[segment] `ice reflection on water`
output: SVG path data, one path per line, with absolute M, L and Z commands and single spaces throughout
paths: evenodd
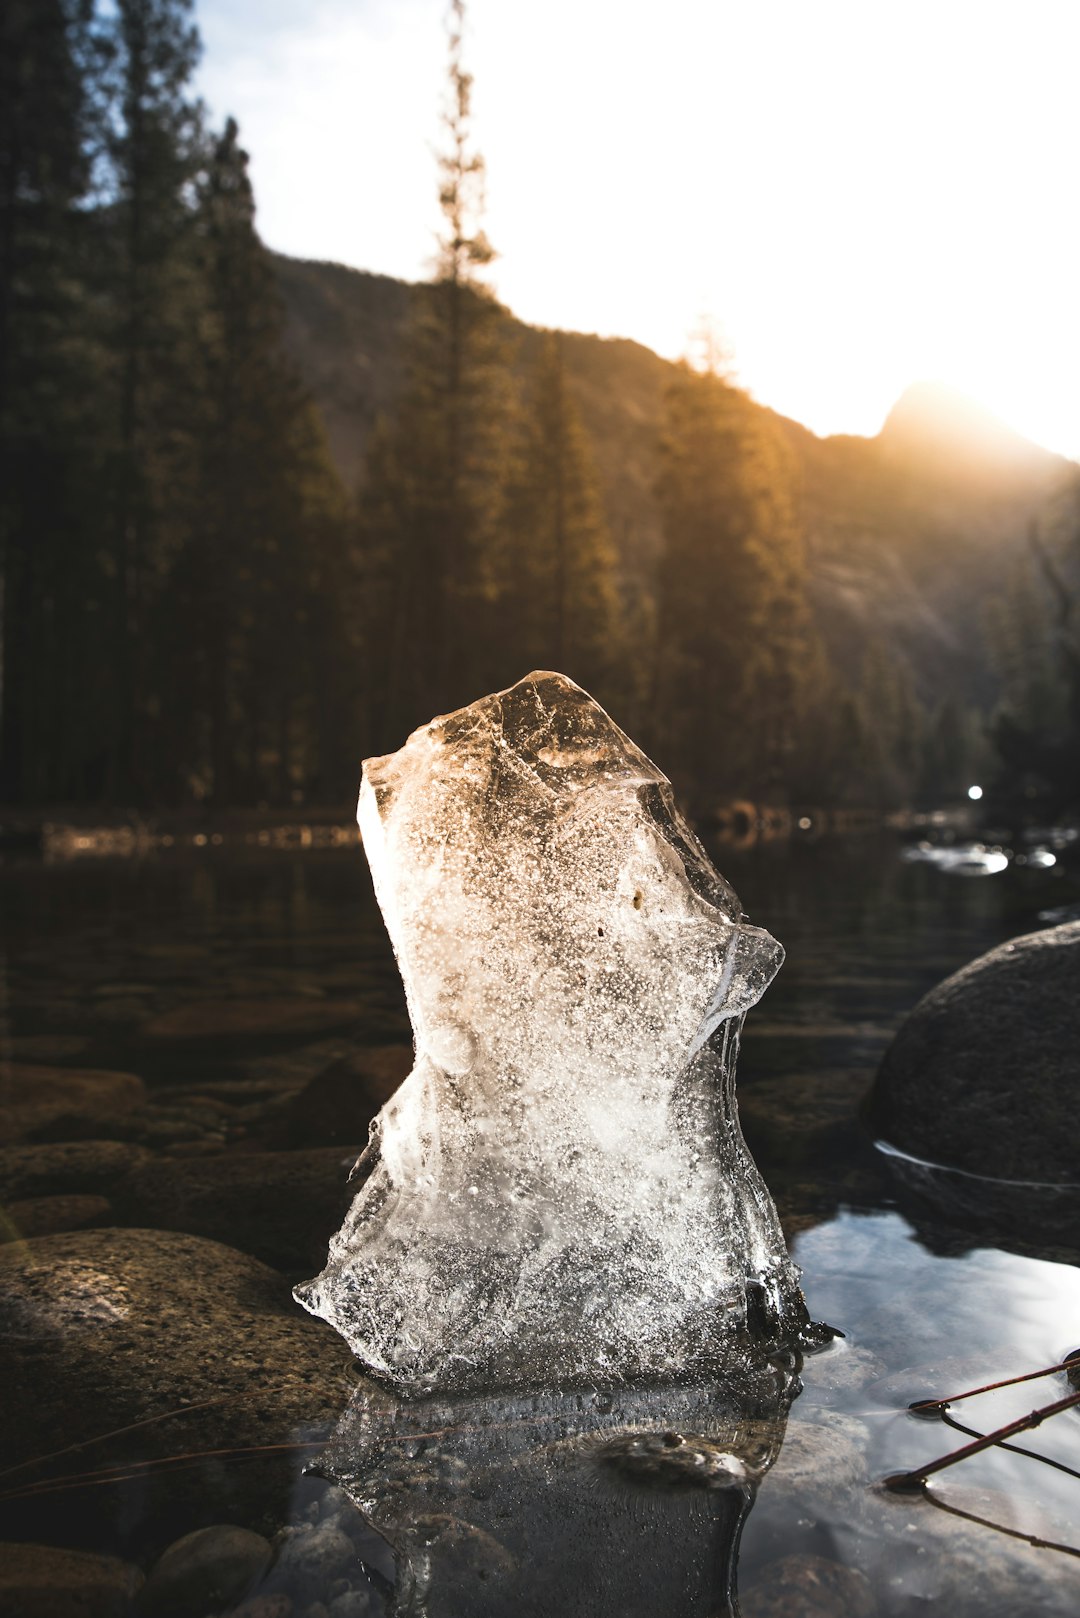
M 1080 1277 L 1075 1246 L 1031 1228 L 1014 1239 L 985 1229 L 966 1234 L 909 1201 L 889 1178 L 859 1123 L 858 1105 L 891 1032 L 919 995 L 960 964 L 1006 938 L 1040 925 L 1038 913 L 1075 903 L 1076 891 L 1052 870 L 1012 869 L 988 883 L 957 883 L 928 866 L 901 862 L 893 844 L 868 841 L 717 855 L 750 912 L 786 944 L 789 960 L 747 1029 L 739 1089 L 744 1130 L 793 1240 L 812 1315 L 845 1329 L 848 1341 L 806 1362 L 778 1458 L 765 1475 L 743 1529 L 737 1581 L 743 1618 L 853 1614 L 868 1618 L 910 1618 L 932 1609 L 952 1618 L 1072 1614 L 1080 1609 L 1080 1561 L 941 1512 L 924 1501 L 881 1496 L 873 1480 L 956 1447 L 962 1435 L 906 1414 L 906 1404 L 1054 1362 L 1080 1343 Z M 233 855 L 212 851 L 75 868 L 0 866 L 0 1058 L 135 1070 L 146 1079 L 156 1108 L 215 1074 L 259 1100 L 258 1082 L 304 1081 L 328 1059 L 329 1040 L 191 1049 L 146 1044 L 147 1020 L 205 1000 L 346 999 L 357 1007 L 357 1023 L 339 1038 L 376 1046 L 408 1035 L 395 972 L 357 851 Z M 1080 1480 L 1022 1457 L 992 1451 L 941 1475 L 934 1492 L 962 1510 L 1055 1543 L 1080 1544 Z M 652 1613 L 690 1612 L 675 1569 L 700 1556 L 695 1577 L 716 1588 L 716 1537 L 707 1522 L 696 1539 L 679 1529 L 665 1551 L 648 1534 L 623 1540 L 625 1566 L 653 1592 Z M 605 1473 L 557 1535 L 534 1534 L 528 1552 L 544 1582 L 583 1550 L 613 1479 Z M 1062 1376 L 972 1400 L 961 1419 L 982 1431 L 1062 1395 Z M 1027 1437 L 1027 1446 L 1075 1467 L 1080 1461 L 1080 1416 L 1068 1411 Z M 467 1487 L 484 1487 L 466 1458 Z M 206 1149 L 235 1149 L 207 1136 Z
M 734 1590 L 738 1536 L 756 1488 L 780 1448 L 788 1404 L 797 1384 L 790 1364 L 736 1370 L 722 1383 L 691 1387 L 400 1401 L 372 1386 L 359 1389 L 318 1469 L 340 1482 L 399 1553 L 397 1614 L 430 1618 L 573 1618 L 649 1618 L 668 1610 L 685 1618 L 715 1618 L 737 1611 Z

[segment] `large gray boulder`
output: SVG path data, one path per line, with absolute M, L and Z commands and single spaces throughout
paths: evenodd
M 1080 921 L 1014 939 L 984 955 L 939 984 L 915 1006 L 884 1056 L 870 1099 L 870 1123 L 878 1137 L 912 1155 L 973 1174 L 1007 1180 L 1080 1186 Z

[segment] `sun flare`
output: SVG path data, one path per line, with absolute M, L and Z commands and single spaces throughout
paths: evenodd
M 1071 78 L 1080 49 L 1080 10 L 1069 0 L 1043 0 L 1023 10 L 988 0 L 866 4 L 864 0 L 777 0 L 755 6 L 674 0 L 661 13 L 608 0 L 550 0 L 541 26 L 522 8 L 472 0 L 468 36 L 478 142 L 489 163 L 489 233 L 498 249 L 497 292 L 526 321 L 635 338 L 673 357 L 706 312 L 724 327 L 741 380 L 759 399 L 821 431 L 873 432 L 906 384 L 928 376 L 967 393 L 1025 434 L 1062 453 L 1080 454 L 1080 415 L 1074 379 L 1080 372 L 1080 236 L 1071 207 L 1080 113 Z M 251 0 L 201 0 L 200 19 L 207 45 L 202 87 L 214 111 L 235 110 L 254 153 L 262 230 L 273 247 L 415 279 L 429 270 L 435 216 L 429 163 L 440 91 L 443 0 L 417 0 L 398 8 L 330 0 L 312 12 L 283 3 L 253 20 Z

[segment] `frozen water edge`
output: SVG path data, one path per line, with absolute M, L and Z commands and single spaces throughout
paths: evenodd
M 585 693 L 560 674 L 541 673 L 416 731 L 398 753 L 366 763 L 358 815 L 377 893 L 405 983 L 417 1054 L 414 1070 L 380 1114 L 358 1171 L 364 1179 L 322 1274 L 296 1290 L 299 1301 L 337 1327 L 366 1367 L 402 1391 L 581 1384 L 706 1374 L 755 1346 L 797 1337 L 806 1312 L 772 1202 L 742 1141 L 733 1092 L 740 1023 L 779 968 L 784 952 L 768 934 L 747 924 L 738 901 L 675 806 L 669 782 Z

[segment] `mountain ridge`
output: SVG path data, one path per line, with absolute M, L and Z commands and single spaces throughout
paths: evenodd
M 987 595 L 1002 590 L 1026 550 L 1028 532 L 1077 466 L 1014 432 L 970 400 L 951 423 L 942 401 L 957 396 L 935 384 L 916 383 L 903 391 L 877 435 L 823 435 L 748 397 L 747 408 L 770 422 L 786 446 L 792 466 L 798 511 L 806 536 L 811 601 L 818 627 L 835 663 L 854 678 L 868 650 L 879 643 L 909 671 L 925 702 L 932 705 L 944 691 L 986 709 L 996 687 L 983 642 L 982 615 Z M 360 480 L 366 443 L 380 412 L 391 411 L 403 378 L 403 342 L 412 286 L 389 276 L 275 254 L 273 259 L 286 312 L 286 344 L 322 415 L 335 462 L 350 488 Z M 565 332 L 562 336 L 564 369 L 590 440 L 627 592 L 647 592 L 663 540 L 655 491 L 666 386 L 676 366 L 634 340 Z M 546 332 L 507 315 L 523 371 L 536 359 Z

